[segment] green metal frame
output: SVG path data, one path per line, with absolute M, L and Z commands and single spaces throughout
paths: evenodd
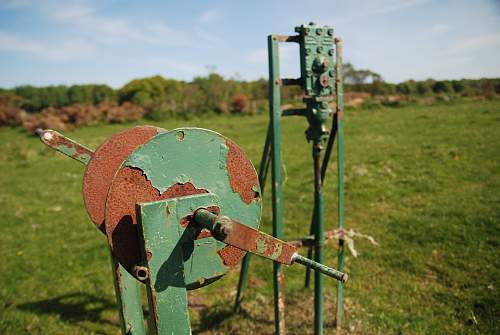
M 295 28 L 301 34 L 294 36 L 272 35 L 268 36 L 269 74 L 269 104 L 270 120 L 259 171 L 259 178 L 263 192 L 269 164 L 272 168 L 272 184 L 273 236 L 283 238 L 283 201 L 281 166 L 281 139 L 280 122 L 281 116 L 301 115 L 307 117 L 310 126 L 306 133 L 307 139 L 312 141 L 312 151 L 314 166 L 315 185 L 314 208 L 311 224 L 311 234 L 315 235 L 314 252 L 314 260 L 323 263 L 324 227 L 324 209 L 322 188 L 327 168 L 336 138 L 338 172 L 338 227 L 344 229 L 344 141 L 343 118 L 342 47 L 340 38 L 333 38 L 333 29 L 311 24 Z M 299 42 L 301 54 L 301 79 L 281 79 L 279 73 L 279 53 L 278 46 L 280 42 Z M 275 316 L 275 334 L 285 334 L 284 313 L 284 278 L 280 265 L 275 263 L 273 269 L 274 304 Z M 301 85 L 308 97 L 304 99 L 307 108 L 282 110 L 281 103 L 281 85 Z M 315 305 L 314 330 L 315 334 L 323 334 L 323 278 L 320 272 L 315 272 Z M 250 257 L 249 253 L 242 262 L 234 310 L 240 310 L 243 291 L 246 287 Z M 343 282 L 337 282 L 337 302 L 336 327 L 341 328 L 343 317 Z M 331 112 L 328 107 L 328 102 L 332 100 L 332 93 L 335 93 L 336 110 L 330 132 L 326 131 L 325 122 Z M 344 242 L 340 239 L 338 255 L 338 271 L 344 271 Z M 328 143 L 321 163 L 321 154 L 325 138 Z M 309 286 L 310 270 L 306 270 L 306 286 Z M 325 83 L 318 88 L 314 83 L 322 81 Z M 309 249 L 308 258 L 312 258 L 313 249 Z M 318 65 L 317 57 L 323 61 Z M 335 70 L 330 66 L 335 62 Z

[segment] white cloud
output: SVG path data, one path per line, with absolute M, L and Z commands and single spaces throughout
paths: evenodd
M 452 53 L 458 53 L 466 51 L 475 51 L 480 48 L 500 46 L 500 33 L 491 33 L 489 34 L 485 34 L 472 37 L 462 38 L 464 39 L 459 40 L 455 47 L 452 49 Z
M 69 41 L 62 41 L 54 43 L 41 43 L 41 42 L 19 37 L 8 33 L 0 32 L 0 50 L 4 51 L 28 53 L 34 56 L 50 60 L 57 61 L 72 60 L 72 59 L 85 57 L 91 55 L 95 50 L 94 46 L 86 42 L 73 40 Z
M 428 1 L 429 0 L 383 0 L 375 2 L 374 1 L 375 5 L 372 10 L 373 13 L 377 13 L 384 14 L 401 10 L 420 5 Z
M 432 26 L 432 31 L 437 34 L 445 34 L 451 31 L 451 27 L 450 25 L 439 23 L 437 23 Z
M 219 17 L 219 12 L 215 9 L 211 9 L 203 12 L 198 16 L 197 21 L 199 23 L 203 24 L 207 24 L 215 22 Z

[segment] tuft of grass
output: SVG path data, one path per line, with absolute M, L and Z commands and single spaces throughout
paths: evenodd
M 345 333 L 393 334 L 498 333 L 500 325 L 500 150 L 500 100 L 431 106 L 415 106 L 348 111 L 345 116 L 346 150 L 346 226 L 373 236 L 380 245 L 375 247 L 365 240 L 357 241 L 358 258 L 347 255 L 347 270 L 351 278 L 346 287 L 346 308 Z M 119 329 L 108 252 L 104 236 L 94 228 L 86 215 L 81 196 L 81 181 L 85 167 L 43 146 L 39 140 L 19 129 L 1 128 L 0 133 L 0 216 L 0 334 L 119 334 Z M 253 257 L 250 284 L 245 294 L 242 314 L 231 314 L 238 274 L 236 270 L 212 285 L 189 293 L 199 306 L 191 309 L 194 333 L 203 334 L 272 334 L 273 328 L 271 262 Z M 286 237 L 291 240 L 308 234 L 313 197 L 311 148 L 304 138 L 306 120 L 299 118 L 283 118 L 283 155 L 286 180 L 284 187 Z M 257 166 L 260 158 L 267 124 L 267 116 L 241 117 L 214 116 L 187 120 L 175 119 L 154 124 L 169 129 L 181 126 L 195 126 L 213 129 L 231 138 L 242 147 Z M 304 270 L 297 265 L 286 269 L 287 323 L 290 334 L 312 334 L 313 290 L 303 288 Z M 73 130 L 66 135 L 94 148 L 113 132 L 145 121 L 124 125 L 104 125 Z M 332 161 L 326 179 L 326 222 L 329 229 L 336 227 L 336 164 Z M 335 282 L 326 279 L 326 333 L 332 333 L 335 310 Z M 266 188 L 262 229 L 269 232 L 271 219 L 269 195 Z M 326 263 L 335 265 L 335 244 L 327 245 Z

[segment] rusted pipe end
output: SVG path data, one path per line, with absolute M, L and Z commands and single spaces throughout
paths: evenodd
M 138 279 L 142 281 L 146 280 L 149 276 L 149 272 L 147 267 L 137 265 L 132 268 L 132 272 L 134 276 Z

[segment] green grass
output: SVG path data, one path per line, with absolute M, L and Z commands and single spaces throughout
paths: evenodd
M 462 102 L 451 105 L 391 109 L 347 111 L 345 119 L 346 147 L 346 216 L 347 226 L 375 238 L 380 245 L 375 247 L 365 240 L 356 241 L 359 258 L 348 255 L 346 265 L 351 279 L 346 288 L 346 332 L 393 334 L 499 333 L 500 324 L 500 100 L 484 102 Z M 0 135 L 0 334 L 119 334 L 119 329 L 105 237 L 93 227 L 86 215 L 81 197 L 83 166 L 49 149 L 21 130 L 2 128 Z M 230 314 L 238 275 L 236 270 L 210 286 L 193 292 L 200 306 L 191 310 L 194 332 L 208 334 L 271 334 L 273 329 L 271 263 L 253 258 L 251 283 L 243 304 L 244 313 L 237 315 Z M 312 173 L 310 147 L 304 139 L 305 119 L 289 118 L 283 120 L 286 237 L 292 239 L 307 234 L 312 206 Z M 214 129 L 235 140 L 257 165 L 263 143 L 267 118 L 262 115 L 254 117 L 233 117 L 215 116 L 193 120 L 174 120 L 156 124 L 169 129 L 180 126 L 196 126 Z M 293 266 L 286 270 L 287 286 L 287 324 L 290 334 L 312 333 L 312 290 L 303 288 L 303 268 Z M 67 135 L 94 148 L 109 135 L 129 125 L 103 125 L 70 131 Z M 327 227 L 334 228 L 336 220 L 335 164 L 331 164 L 326 180 Z M 327 333 L 331 333 L 334 314 L 335 282 L 327 279 L 326 312 Z M 270 230 L 270 202 L 265 194 L 263 229 Z M 335 264 L 335 247 L 329 243 L 327 257 L 328 264 Z

